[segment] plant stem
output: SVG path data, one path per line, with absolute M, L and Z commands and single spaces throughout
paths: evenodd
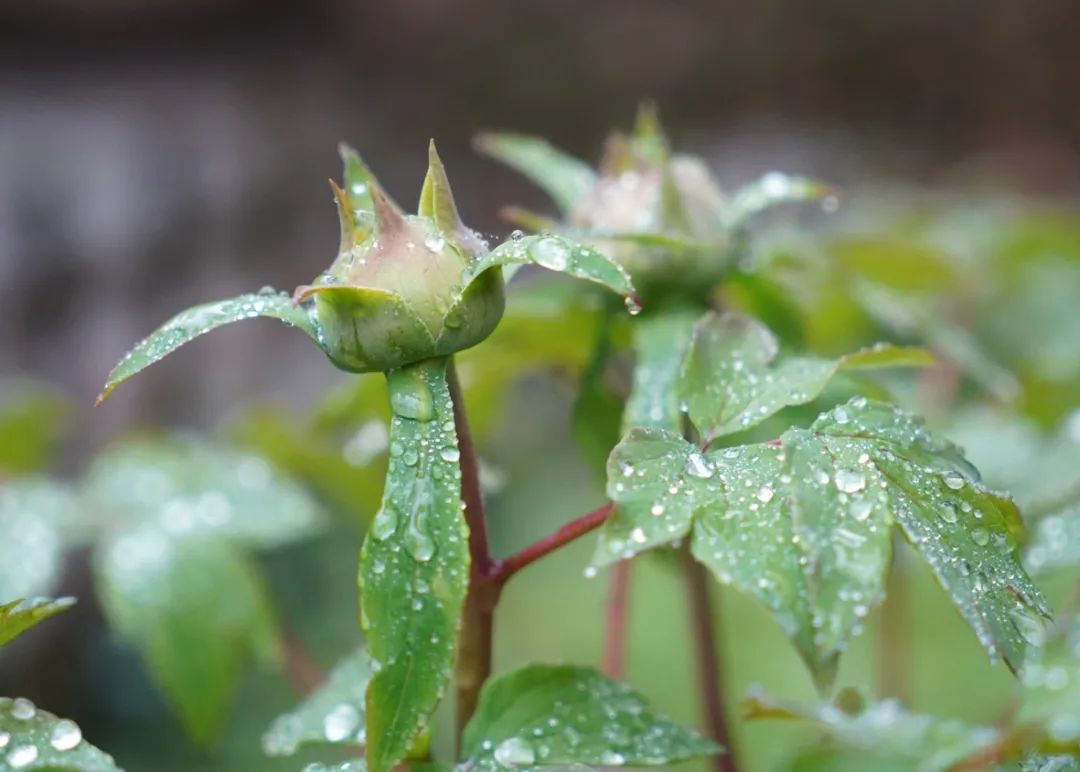
M 891 697 L 907 704 L 908 696 L 910 661 L 910 650 L 908 589 L 910 578 L 906 563 L 906 557 L 898 538 L 894 538 L 892 567 L 886 578 L 885 597 L 881 607 L 880 637 L 877 649 L 878 663 L 878 689 L 882 698 Z
M 727 723 L 721 668 L 717 651 L 716 629 L 718 622 L 714 617 L 714 608 L 710 592 L 710 579 L 704 567 L 694 559 L 689 550 L 684 547 L 681 551 L 683 573 L 687 588 L 698 670 L 700 697 L 709 736 L 724 747 L 727 752 L 713 758 L 713 768 L 719 772 L 736 772 L 738 768 Z
M 489 580 L 501 587 L 520 570 L 583 535 L 597 528 L 608 518 L 614 507 L 614 503 L 608 502 L 600 507 L 562 526 L 552 534 L 539 540 L 507 559 L 493 564 Z
M 457 700 L 457 741 L 460 746 L 463 730 L 475 711 L 481 687 L 492 671 L 494 611 L 500 589 L 488 580 L 492 564 L 488 539 L 482 492 L 479 481 L 478 464 L 455 366 L 451 359 L 447 374 L 459 447 L 464 515 L 469 528 L 470 572 L 469 589 L 463 610 L 458 662 L 455 677 Z
M 603 671 L 612 679 L 619 680 L 623 678 L 628 624 L 629 593 L 631 573 L 631 562 L 628 558 L 615 564 L 610 581 L 608 599 L 606 608 Z
M 283 665 L 286 677 L 295 692 L 298 696 L 305 697 L 311 693 L 324 679 L 325 675 L 311 657 L 298 633 L 290 626 L 285 626 L 283 630 L 284 647 L 284 660 Z

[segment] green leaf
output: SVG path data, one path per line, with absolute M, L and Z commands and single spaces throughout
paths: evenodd
M 177 712 L 185 728 L 196 744 L 208 745 L 221 725 L 245 663 L 252 655 L 268 663 L 280 658 L 279 632 L 264 584 L 251 562 L 232 545 L 218 537 L 169 534 L 151 524 L 122 532 L 99 548 L 94 559 L 97 592 L 110 625 L 119 636 L 139 648 L 152 676 Z
M 477 149 L 488 156 L 505 164 L 527 177 L 549 194 L 565 215 L 571 213 L 584 194 L 595 184 L 596 178 L 591 168 L 584 162 L 557 149 L 545 140 L 529 136 L 509 133 L 483 133 L 478 136 L 475 142 Z
M 610 450 L 618 441 L 623 410 L 622 400 L 606 382 L 605 375 L 611 357 L 612 341 L 612 316 L 602 310 L 594 336 L 593 350 L 580 378 L 573 407 L 572 418 L 573 435 L 586 460 L 597 469 L 602 471 L 605 467 Z
M 923 349 L 898 347 L 882 344 L 835 359 L 806 356 L 779 356 L 779 343 L 770 330 L 753 318 L 733 312 L 722 313 L 710 312 L 697 322 L 685 361 L 680 385 L 682 397 L 690 418 L 708 444 L 717 437 L 749 429 L 788 406 L 805 404 L 817 398 L 831 378 L 842 369 L 860 369 L 902 366 L 923 366 L 933 362 L 933 357 Z
M 576 763 L 616 766 L 667 765 L 699 756 L 717 754 L 721 749 L 692 729 L 685 728 L 651 709 L 645 699 L 625 686 L 611 680 L 589 667 L 532 665 L 489 680 L 482 690 L 478 710 L 464 731 L 463 750 L 474 770 L 499 770 Z
M 304 766 L 303 772 L 367 772 L 368 768 L 366 762 L 362 759 L 353 759 L 338 763 L 328 764 L 321 762 L 314 762 Z M 423 767 L 426 769 L 435 770 L 441 770 L 446 768 L 442 765 L 432 765 Z
M 1018 513 L 1012 502 L 984 488 L 957 448 L 929 434 L 914 419 L 893 407 L 857 398 L 822 415 L 809 430 L 792 427 L 776 442 L 714 450 L 705 454 L 675 434 L 657 431 L 631 432 L 612 453 L 607 491 L 619 508 L 602 533 L 593 565 L 603 565 L 692 532 L 692 551 L 722 582 L 732 584 L 760 599 L 784 627 L 822 686 L 828 683 L 848 637 L 861 629 L 861 620 L 882 597 L 882 582 L 890 560 L 890 529 L 894 522 L 924 557 L 988 651 L 1017 670 L 1048 612 L 1044 599 L 1020 566 L 1017 553 Z
M 634 427 L 665 429 L 672 432 L 680 432 L 682 413 L 680 407 L 678 386 L 684 358 L 690 345 L 695 323 L 700 316 L 700 310 L 687 308 L 674 308 L 645 314 L 633 325 L 635 362 L 631 392 L 626 404 L 623 421 L 624 431 Z
M 794 720 L 811 724 L 835 742 L 868 753 L 863 769 L 895 768 L 891 765 L 901 760 L 907 762 L 902 768 L 920 772 L 942 772 L 994 746 L 1001 737 L 995 729 L 972 726 L 960 721 L 907 712 L 896 700 L 887 700 L 847 710 L 833 702 L 811 707 L 803 707 L 756 694 L 744 701 L 745 714 L 751 719 L 774 718 Z
M 278 717 L 262 738 L 263 751 L 270 756 L 291 756 L 302 746 L 315 744 L 346 746 L 362 745 L 366 740 L 364 718 L 364 697 L 371 674 L 370 658 L 365 650 L 360 650 L 336 665 L 322 685 L 295 709 Z
M 463 286 L 467 286 L 488 270 L 496 266 L 528 264 L 535 264 L 548 269 L 600 284 L 627 298 L 630 307 L 634 296 L 634 290 L 629 274 L 615 261 L 600 251 L 552 233 L 512 238 L 484 255 L 471 265 L 463 280 Z
M 77 600 L 72 597 L 62 597 L 57 599 L 43 598 L 33 598 L 0 604 L 0 646 L 4 645 L 32 627 L 59 613 L 72 607 Z
M 1031 537 L 1024 550 L 1024 562 L 1027 569 L 1034 575 L 1040 575 L 1057 569 L 1073 567 L 1080 565 L 1080 504 L 1061 512 L 1041 517 L 1031 527 Z
M 72 721 L 58 717 L 37 707 L 29 699 L 0 697 L 0 767 L 6 770 L 39 770 L 51 772 L 120 772 L 112 757 L 86 742 L 79 727 Z
M 1066 619 L 1045 637 L 1043 644 L 1023 667 L 1022 682 L 1025 688 L 1021 704 L 1015 719 L 1019 725 L 1031 724 L 1042 732 L 1053 749 L 1080 754 L 1080 620 Z
M 373 772 L 389 770 L 405 756 L 441 697 L 454 662 L 461 613 L 467 588 L 469 570 L 468 531 L 461 509 L 459 456 L 452 405 L 446 379 L 447 359 L 424 361 L 387 374 L 393 415 L 390 432 L 390 460 L 382 504 L 366 536 L 361 554 L 360 583 L 363 625 L 372 659 L 380 663 L 366 694 L 367 760 Z
M 633 429 L 613 450 L 608 461 L 607 496 L 618 505 L 602 528 L 592 563 L 593 568 L 607 565 L 647 549 L 683 538 L 689 533 L 694 518 L 706 507 L 717 506 L 725 491 L 709 479 L 715 476 L 714 465 L 698 449 L 677 434 L 660 429 Z
M 155 520 L 168 532 L 182 534 L 217 534 L 247 546 L 270 549 L 308 537 L 319 531 L 325 521 L 321 508 L 306 490 L 274 469 L 263 457 L 191 438 L 176 436 L 161 439 L 127 442 L 96 457 L 84 479 L 84 491 L 95 502 L 104 527 L 114 527 L 118 518 L 136 522 Z
M 1047 755 L 1036 753 L 1031 753 L 1014 762 L 1007 765 L 998 767 L 998 772 L 1080 772 L 1080 759 L 1070 755 Z
M 745 226 L 751 218 L 771 208 L 789 203 L 822 200 L 835 196 L 835 191 L 827 185 L 811 179 L 773 171 L 767 173 L 760 178 L 745 185 L 737 191 L 723 213 L 723 225 L 730 230 L 736 230 Z
M 59 580 L 65 543 L 74 533 L 73 528 L 79 509 L 76 499 L 65 485 L 42 478 L 28 478 L 0 486 L 0 568 L 0 598 L 8 599 L 37 597 L 51 592 Z
M 139 372 L 195 338 L 223 325 L 249 318 L 262 317 L 274 318 L 302 330 L 314 339 L 318 340 L 315 319 L 304 306 L 296 305 L 286 294 L 270 291 L 241 295 L 230 299 L 198 305 L 179 313 L 138 344 L 111 370 L 97 403 L 104 401 L 116 387 Z
M 0 437 L 4 438 L 0 446 L 0 475 L 18 475 L 40 472 L 50 462 L 65 431 L 69 409 L 68 401 L 51 387 L 43 383 L 17 381 L 13 384 L 0 382 Z

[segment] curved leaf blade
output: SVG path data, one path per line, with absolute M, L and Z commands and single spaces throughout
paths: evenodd
M 889 405 L 857 398 L 822 415 L 811 427 L 831 449 L 865 453 L 883 478 L 889 510 L 910 544 L 926 559 L 939 581 L 992 657 L 999 655 L 1014 672 L 1021 668 L 1030 646 L 1037 642 L 1051 609 L 1020 563 L 1017 538 L 1023 529 L 1018 509 L 1011 500 L 989 490 L 979 482 L 977 471 L 964 458 L 958 448 L 926 431 L 913 417 Z
M 446 379 L 447 359 L 423 361 L 387 375 L 393 414 L 390 432 L 390 460 L 382 504 L 364 540 L 360 566 L 361 619 L 372 658 L 379 664 L 366 693 L 367 761 L 373 772 L 388 770 L 404 758 L 443 694 L 453 663 L 469 571 L 468 530 L 461 509 L 461 478 L 452 404 Z
M 129 351 L 110 373 L 97 401 L 100 405 L 120 384 L 190 341 L 218 327 L 245 319 L 260 317 L 274 318 L 300 329 L 317 341 L 315 321 L 305 308 L 295 304 L 285 293 L 259 293 L 241 295 L 230 299 L 201 304 L 180 312 Z
M 198 745 L 206 746 L 212 741 L 223 721 L 245 663 L 254 655 L 263 661 L 277 661 L 280 657 L 279 631 L 267 591 L 253 564 L 231 544 L 217 537 L 169 534 L 151 525 L 122 532 L 98 549 L 94 562 L 96 588 L 106 616 L 114 632 L 138 648 L 152 676 L 178 714 L 186 731 Z
M 564 214 L 569 214 L 587 191 L 595 184 L 596 175 L 586 163 L 557 149 L 545 140 L 531 136 L 509 133 L 482 133 L 475 139 L 475 146 L 482 153 L 506 165 L 522 174 L 548 193 Z
M 745 185 L 736 192 L 724 211 L 722 219 L 725 229 L 734 230 L 742 228 L 754 217 L 774 207 L 791 203 L 815 201 L 835 197 L 836 192 L 830 187 L 814 179 L 772 171 Z
M 510 239 L 484 255 L 471 265 L 462 282 L 465 288 L 486 271 L 496 266 L 532 264 L 599 284 L 627 298 L 634 298 L 634 288 L 629 275 L 616 261 L 597 250 L 561 236 L 552 234 L 541 234 Z
M 667 765 L 699 756 L 717 754 L 721 749 L 694 730 L 679 725 L 651 708 L 642 696 L 588 667 L 545 665 L 531 665 L 490 680 L 482 690 L 476 714 L 465 729 L 463 747 L 470 769 L 493 771 L 576 763 L 612 766 Z
M 750 429 L 786 407 L 808 403 L 818 397 L 831 379 L 842 369 L 864 369 L 903 366 L 924 366 L 933 362 L 932 356 L 923 349 L 880 344 L 836 359 L 802 356 L 781 356 L 778 341 L 769 329 L 752 317 L 732 312 L 721 313 L 710 312 L 698 321 L 687 353 L 680 383 L 682 398 L 690 418 L 708 443 L 720 436 Z
M 56 599 L 44 598 L 33 598 L 0 604 L 0 648 L 27 630 L 55 615 L 71 608 L 76 602 L 75 597 L 61 597 Z
M 694 326 L 700 315 L 697 309 L 679 308 L 659 311 L 654 314 L 646 314 L 637 320 L 633 328 L 635 361 L 631 391 L 626 403 L 623 420 L 624 431 L 634 427 L 658 428 L 677 433 L 681 430 L 682 414 L 680 403 L 679 383 L 684 359 L 691 344 Z
M 329 674 L 325 682 L 295 709 L 278 717 L 262 738 L 263 751 L 269 756 L 291 756 L 304 745 L 362 746 L 366 740 L 364 709 L 364 696 L 371 677 L 371 662 L 366 650 L 359 650 L 337 664 Z
M 0 765 L 3 769 L 48 770 L 52 772 L 121 772 L 112 757 L 85 741 L 79 728 L 73 721 L 62 719 L 37 707 L 29 699 L 0 697 L 0 736 L 5 740 L 0 746 Z

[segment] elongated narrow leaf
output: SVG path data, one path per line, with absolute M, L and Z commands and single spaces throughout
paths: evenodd
M 893 699 L 847 709 L 832 702 L 806 708 L 758 694 L 750 697 L 743 705 L 749 719 L 788 719 L 811 724 L 840 745 L 865 752 L 864 769 L 908 769 L 923 772 L 944 772 L 994 746 L 1001 737 L 995 729 L 970 725 L 960 721 L 909 712 Z
M 737 191 L 724 211 L 723 222 L 726 228 L 733 230 L 743 227 L 753 217 L 773 207 L 789 203 L 822 200 L 835 195 L 835 191 L 823 183 L 807 178 L 773 171 L 767 173 L 757 180 L 749 183 Z
M 710 482 L 715 473 L 713 464 L 700 451 L 677 434 L 660 429 L 633 429 L 613 450 L 608 461 L 607 496 L 618 505 L 603 527 L 592 562 L 593 567 L 604 566 L 649 548 L 681 539 L 689 533 L 693 520 L 704 508 L 717 505 L 717 498 L 724 495 L 724 489 Z
M 1045 601 L 1020 564 L 1017 542 L 1023 524 L 1013 501 L 982 486 L 974 469 L 955 446 L 929 433 L 911 416 L 888 405 L 857 398 L 822 415 L 811 428 L 835 454 L 867 454 L 877 479 L 867 478 L 867 489 L 876 484 L 884 491 L 889 510 L 909 542 L 926 559 L 941 584 L 991 655 L 1002 657 L 1014 672 L 1022 665 L 1027 652 L 1050 613 Z
M 46 595 L 52 591 L 59 579 L 65 544 L 77 535 L 75 525 L 79 510 L 76 498 L 65 485 L 42 478 L 32 478 L 0 485 L 0 599 L 28 598 Z
M 304 745 L 363 745 L 366 739 L 364 716 L 364 697 L 371 675 L 371 660 L 365 650 L 361 650 L 337 664 L 322 685 L 295 709 L 278 717 L 262 738 L 263 751 L 270 756 L 290 756 Z
M 295 304 L 286 294 L 269 291 L 242 295 L 229 299 L 195 306 L 179 313 L 134 347 L 110 373 L 98 399 L 99 403 L 105 399 L 123 382 L 195 338 L 223 325 L 259 316 L 273 318 L 302 330 L 317 341 L 315 321 L 306 308 Z
M 62 597 L 57 599 L 41 598 L 33 598 L 0 604 L 0 647 L 29 629 L 51 617 L 72 607 L 77 600 L 72 597 Z
M 818 397 L 831 378 L 841 369 L 861 369 L 932 364 L 934 358 L 924 349 L 896 347 L 882 344 L 835 359 L 804 356 L 779 356 L 779 343 L 771 331 L 755 319 L 739 314 L 710 312 L 695 325 L 680 385 L 689 416 L 706 441 L 753 427 L 787 406 L 804 404 Z
M 245 663 L 253 656 L 267 662 L 279 659 L 280 651 L 278 631 L 266 589 L 252 565 L 236 548 L 220 538 L 208 536 L 182 536 L 167 533 L 152 524 L 123 532 L 101 547 L 95 557 L 96 588 L 112 630 L 139 649 L 153 678 L 180 716 L 183 725 L 195 742 L 204 746 L 213 739 L 224 718 Z
M 478 710 L 465 730 L 463 748 L 471 770 L 504 770 L 576 763 L 616 766 L 667 765 L 699 756 L 717 754 L 721 749 L 692 729 L 681 726 L 651 709 L 643 697 L 589 667 L 531 665 L 490 680 L 482 690 Z
M 598 250 L 555 234 L 541 234 L 510 239 L 484 255 L 472 265 L 463 280 L 463 285 L 467 286 L 494 266 L 532 264 L 600 284 L 629 299 L 633 298 L 634 290 L 630 277 L 618 263 Z
M 582 197 L 595 183 L 595 174 L 586 163 L 557 149 L 545 140 L 534 137 L 509 133 L 485 133 L 478 136 L 475 143 L 478 150 L 514 169 L 528 178 L 549 194 L 565 215 L 570 214 Z
M 363 543 L 360 573 L 362 620 L 371 656 L 378 664 L 366 694 L 367 760 L 373 772 L 389 770 L 405 756 L 442 695 L 454 661 L 461 612 L 467 588 L 469 568 L 468 531 L 461 509 L 459 456 L 452 405 L 446 380 L 447 360 L 428 360 L 387 375 L 393 414 L 390 432 L 390 460 L 382 504 Z
M 644 315 L 634 324 L 634 345 L 635 361 L 631 393 L 627 401 L 623 421 L 624 432 L 634 427 L 659 428 L 678 433 L 681 429 L 682 412 L 680 408 L 679 380 L 686 352 L 690 345 L 694 324 L 701 315 L 697 309 L 677 308 Z
M 84 489 L 104 527 L 113 528 L 119 519 L 134 522 L 157 521 L 167 532 L 182 534 L 213 533 L 253 548 L 273 548 L 313 535 L 324 525 L 324 516 L 317 502 L 301 487 L 278 472 L 263 457 L 187 437 L 175 436 L 166 438 L 125 443 L 97 457 L 85 477 Z
M 85 741 L 77 724 L 67 719 L 60 719 L 54 715 L 37 707 L 29 699 L 0 697 L 0 768 L 7 770 L 47 770 L 51 772 L 120 772 L 112 757 Z

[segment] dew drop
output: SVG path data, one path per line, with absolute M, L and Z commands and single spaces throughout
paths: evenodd
M 499 744 L 494 751 L 494 758 L 499 764 L 513 768 L 518 765 L 532 765 L 536 759 L 535 751 L 529 743 L 518 737 L 511 737 Z
M 10 733 L 5 731 L 0 731 L 0 750 L 6 747 L 10 741 L 11 737 Z
M 533 255 L 538 264 L 551 270 L 558 271 L 565 270 L 569 262 L 570 253 L 568 248 L 560 239 L 553 237 L 546 237 L 539 240 L 533 248 Z
M 953 490 L 960 490 L 964 485 L 964 478 L 958 474 L 951 472 L 945 474 L 943 479 L 946 486 Z
M 449 463 L 455 463 L 459 461 L 460 457 L 460 452 L 457 447 L 449 446 L 442 449 L 439 454 L 442 459 L 443 460 Z
M 323 719 L 323 733 L 328 742 L 340 742 L 352 736 L 359 725 L 360 718 L 358 710 L 351 705 L 343 704 L 334 707 Z
M 33 718 L 36 713 L 36 709 L 32 701 L 21 697 L 14 700 L 11 710 L 11 716 L 16 719 L 25 721 Z
M 687 472 L 696 477 L 706 479 L 712 477 L 713 471 L 707 460 L 700 454 L 694 453 L 689 456 L 686 464 Z
M 630 539 L 636 543 L 643 544 L 647 541 L 647 537 L 643 529 L 639 527 L 632 529 L 630 535 Z
M 523 231 L 519 229 L 514 229 L 510 234 L 510 239 L 513 241 L 519 241 L 523 239 L 524 235 Z
M 30 745 L 21 745 L 13 748 L 6 758 L 11 768 L 18 769 L 26 767 L 37 760 L 39 753 L 37 747 Z
M 845 469 L 839 469 L 835 474 L 835 484 L 838 490 L 847 493 L 853 493 L 864 489 L 866 485 L 865 477 L 862 472 Z
M 958 522 L 958 515 L 956 507 L 950 502 L 947 501 L 942 503 L 941 507 L 938 512 L 939 515 L 943 521 L 952 524 Z
M 74 722 L 67 719 L 62 719 L 53 728 L 50 738 L 50 744 L 55 750 L 62 751 L 70 750 L 78 746 L 82 739 L 82 734 L 80 729 Z
M 433 398 L 430 390 L 417 373 L 409 370 L 397 370 L 389 373 L 388 378 L 391 404 L 394 414 L 401 417 L 425 422 L 431 420 L 434 416 Z
M 442 235 L 435 233 L 427 235 L 424 241 L 425 248 L 434 253 L 438 253 L 442 251 L 446 244 L 446 240 Z
M 374 537 L 380 541 L 385 540 L 391 536 L 396 531 L 397 525 L 397 512 L 392 508 L 387 506 L 380 509 L 373 520 L 371 527 L 371 532 Z
M 980 546 L 986 546 L 989 542 L 990 537 L 989 533 L 985 528 L 977 527 L 971 531 L 970 535 L 973 542 Z
M 761 503 L 768 503 L 774 498 L 774 491 L 769 485 L 764 485 L 756 491 L 755 496 Z

